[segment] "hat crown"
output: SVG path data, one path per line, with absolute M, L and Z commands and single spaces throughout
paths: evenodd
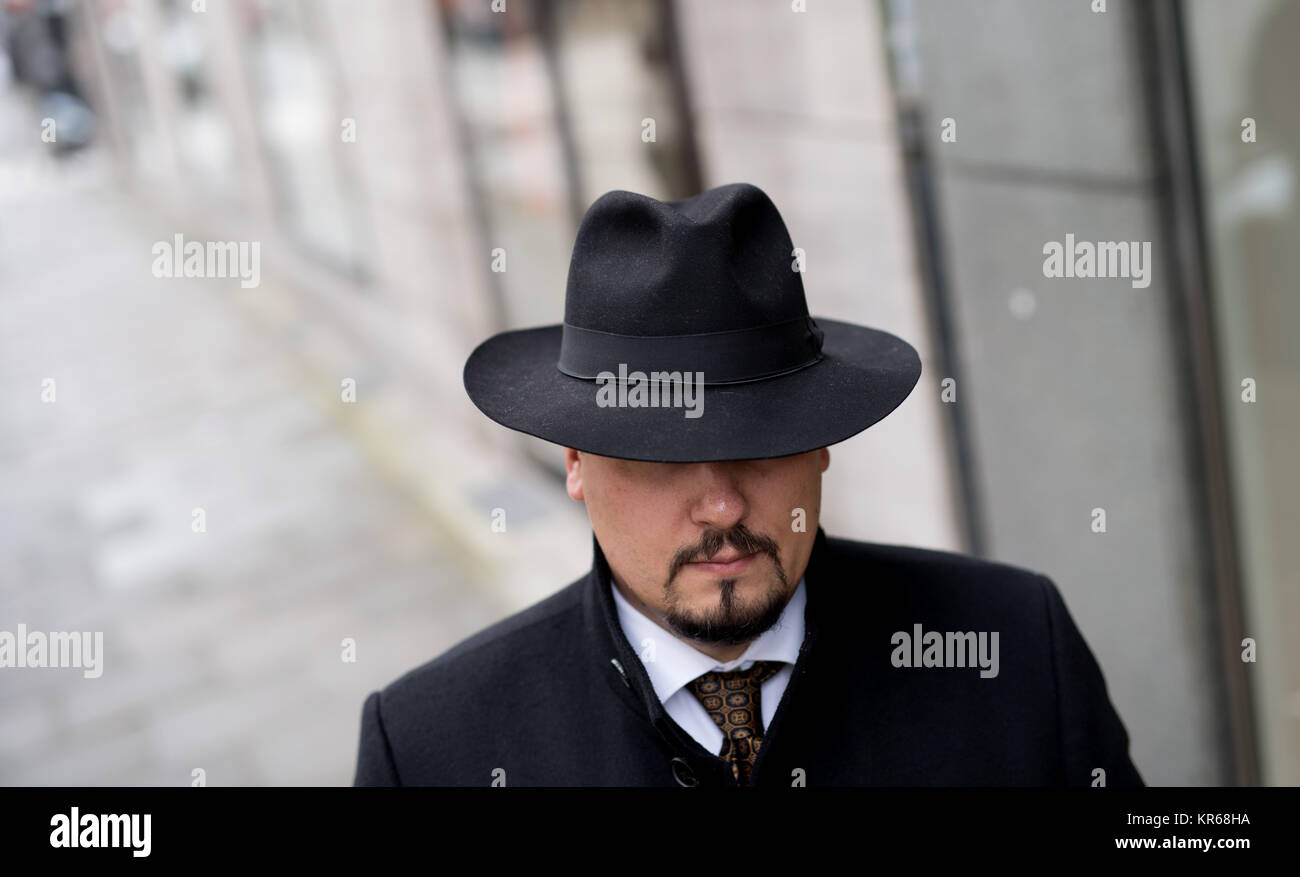
M 580 328 L 616 334 L 649 336 L 709 333 L 772 325 L 808 316 L 801 276 L 794 268 L 793 244 L 779 212 L 765 193 L 753 184 L 734 182 L 680 201 L 662 202 L 647 196 L 622 190 L 609 191 L 592 204 L 581 223 L 572 252 L 566 291 L 565 323 Z

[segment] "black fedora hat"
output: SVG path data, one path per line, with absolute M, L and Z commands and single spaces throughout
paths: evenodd
M 750 184 L 735 182 L 681 201 L 665 202 L 619 189 L 604 194 L 589 208 L 578 230 L 569 268 L 563 324 L 499 333 L 480 344 L 466 361 L 463 378 L 470 400 L 493 421 L 560 445 L 604 456 L 660 462 L 695 462 L 780 457 L 820 448 L 846 439 L 886 417 L 911 393 L 922 371 L 917 351 L 906 341 L 879 329 L 809 316 L 792 241 L 776 207 L 762 190 Z

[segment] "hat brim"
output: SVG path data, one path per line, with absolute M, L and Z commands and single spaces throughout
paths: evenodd
M 697 462 L 772 458 L 802 453 L 840 442 L 877 423 L 900 405 L 918 382 L 922 368 L 917 352 L 909 343 L 883 330 L 816 317 L 824 333 L 821 361 L 798 371 L 759 381 L 703 387 L 700 417 L 687 417 L 685 407 L 599 407 L 596 381 L 570 377 L 557 369 L 561 339 L 560 325 L 499 333 L 478 345 L 465 364 L 463 379 L 468 396 L 485 415 L 503 426 L 564 446 L 603 456 L 658 462 Z

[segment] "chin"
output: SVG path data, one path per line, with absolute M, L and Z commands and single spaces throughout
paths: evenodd
M 679 604 L 698 614 L 716 613 L 727 603 L 738 609 L 751 608 L 765 601 L 773 586 L 763 577 L 750 574 L 739 576 L 694 576 L 676 588 L 683 598 Z

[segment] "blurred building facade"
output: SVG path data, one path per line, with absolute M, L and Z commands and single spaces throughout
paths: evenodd
M 466 400 L 459 373 L 473 346 L 498 330 L 560 321 L 572 235 L 587 204 L 611 188 L 676 199 L 725 182 L 750 180 L 772 195 L 806 257 L 805 288 L 813 314 L 875 325 L 913 341 L 924 359 L 920 386 L 906 405 L 879 425 L 833 450 L 822 519 L 832 535 L 977 553 L 1044 572 L 1058 583 L 1102 667 L 1144 777 L 1152 784 L 1300 783 L 1300 610 L 1293 542 L 1300 486 L 1285 453 L 1300 407 L 1289 263 L 1294 258 L 1297 109 L 1286 90 L 1295 79 L 1296 7 L 1280 1 L 1163 3 L 1034 1 L 822 0 L 810 4 L 657 0 L 386 0 L 381 8 L 335 0 L 100 0 L 70 6 L 76 63 L 119 171 L 133 193 L 188 237 L 261 241 L 266 286 L 239 295 L 240 304 L 281 330 L 326 385 L 358 375 L 358 402 L 349 424 L 483 572 L 504 607 L 521 608 L 582 573 L 591 555 L 583 509 L 563 495 L 559 449 L 495 427 Z M 1152 242 L 1151 284 L 1044 277 L 1043 244 L 1075 238 Z M 488 527 L 495 508 L 510 514 L 508 541 Z M 1244 637 L 1258 641 L 1259 662 L 1240 660 Z M 1244 116 L 1257 120 L 1259 142 L 1241 141 Z M 1258 402 L 1242 402 L 1243 378 L 1257 383 Z

